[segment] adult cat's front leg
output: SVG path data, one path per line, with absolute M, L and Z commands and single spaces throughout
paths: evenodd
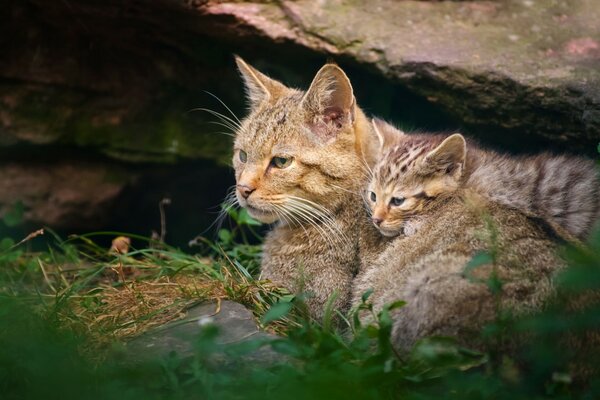
M 324 308 L 330 297 L 335 293 L 336 297 L 334 304 L 335 310 L 348 310 L 352 280 L 357 266 L 356 253 L 356 247 L 332 238 L 326 239 L 320 236 L 316 228 L 294 229 L 287 227 L 278 227 L 267 235 L 264 247 L 261 277 L 283 286 L 294 293 L 304 293 L 306 297 L 306 303 L 312 317 L 319 319 L 323 316 Z

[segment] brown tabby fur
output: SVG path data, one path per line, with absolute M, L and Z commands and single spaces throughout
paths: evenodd
M 386 303 L 401 299 L 408 303 L 405 307 L 395 312 L 393 336 L 395 344 L 401 349 L 406 349 L 418 339 L 430 335 L 455 335 L 465 342 L 486 323 L 495 317 L 498 306 L 511 309 L 518 314 L 540 309 L 551 295 L 553 273 L 563 266 L 563 261 L 555 254 L 557 239 L 551 231 L 519 211 L 492 201 L 465 186 L 463 175 L 468 172 L 466 143 L 461 135 L 453 135 L 447 138 L 430 136 L 391 143 L 383 138 L 383 157 L 374 168 L 369 190 L 375 194 L 375 202 L 368 198 L 373 217 L 380 220 L 379 229 L 387 236 L 397 236 L 371 265 L 363 269 L 355 281 L 353 303 L 358 304 L 363 293 L 370 288 L 374 290 L 373 299 L 375 308 L 379 309 Z M 473 270 L 476 280 L 464 270 L 468 263 L 481 250 L 495 255 L 495 260 Z M 500 298 L 495 298 L 483 281 L 493 272 L 505 283 Z M 391 198 L 404 199 L 391 205 Z
M 501 307 L 511 309 L 518 314 L 540 309 L 552 293 L 552 278 L 555 271 L 562 267 L 564 263 L 555 255 L 556 243 L 541 227 L 519 212 L 489 201 L 467 190 L 459 189 L 437 197 L 428 207 L 421 227 L 411 236 L 398 236 L 373 264 L 363 270 L 355 280 L 353 303 L 359 305 L 361 295 L 369 289 L 374 289 L 372 297 L 376 311 L 391 301 L 403 300 L 408 303 L 394 314 L 393 341 L 400 350 L 407 350 L 417 339 L 432 335 L 455 335 L 465 344 L 474 345 L 470 341 L 484 324 L 496 317 L 496 301 L 484 281 L 494 269 L 504 284 L 499 303 Z M 497 257 L 494 263 L 480 266 L 472 271 L 472 280 L 464 268 L 477 251 L 496 251 Z M 498 233 L 494 239 L 490 234 L 495 228 Z
M 491 200 L 519 210 L 530 216 L 543 219 L 557 230 L 580 239 L 586 239 L 600 218 L 600 171 L 592 160 L 580 157 L 543 153 L 538 155 L 518 157 L 500 154 L 493 151 L 480 149 L 477 145 L 457 134 L 457 142 L 464 141 L 467 149 L 465 158 L 460 166 L 461 170 L 460 182 L 455 183 L 472 189 Z M 402 168 L 414 165 L 423 152 L 432 150 L 444 140 L 447 135 L 418 134 L 405 134 L 392 126 L 380 120 L 373 120 L 374 127 L 384 145 L 384 167 L 387 173 L 386 185 L 403 178 Z
M 360 192 L 366 181 L 368 166 L 373 164 L 378 145 L 370 124 L 356 104 L 349 80 L 340 68 L 332 64 L 325 65 L 316 75 L 307 92 L 291 89 L 259 72 L 238 58 L 237 63 L 245 82 L 250 104 L 250 113 L 241 123 L 235 138 L 233 163 L 237 182 L 237 199 L 240 205 L 247 208 L 250 215 L 262 222 L 276 224 L 266 237 L 261 268 L 262 276 L 295 292 L 308 292 L 310 296 L 307 302 L 312 315 L 317 318 L 322 316 L 325 303 L 335 291 L 339 295 L 334 306 L 343 309 L 349 305 L 352 280 L 359 268 L 359 232 L 363 229 L 371 234 L 371 239 L 365 236 L 361 242 L 366 245 L 378 240 L 360 204 Z M 284 168 L 278 168 L 273 157 L 282 157 L 291 162 Z M 241 194 L 251 191 L 247 199 Z

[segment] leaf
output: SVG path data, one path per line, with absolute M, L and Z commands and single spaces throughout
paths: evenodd
M 275 340 L 270 343 L 272 349 L 277 352 L 281 354 L 289 355 L 294 357 L 298 357 L 302 354 L 298 344 L 293 342 L 288 339 L 283 339 L 281 340 Z
M 262 321 L 261 319 L 262 324 L 267 324 L 273 321 L 281 318 L 288 314 L 292 307 L 292 303 L 288 302 L 280 302 L 272 305 L 265 315 L 263 316 Z
M 373 293 L 373 289 L 368 289 L 367 291 L 362 294 L 361 298 L 363 303 L 365 303 L 372 294 Z
M 379 334 L 379 330 L 376 326 L 372 325 L 368 325 L 365 329 L 366 333 L 369 338 L 377 338 Z
M 389 311 L 400 308 L 407 304 L 405 303 L 407 302 L 400 300 L 393 302 L 385 306 Z
M 225 349 L 225 353 L 232 356 L 239 356 L 252 353 L 266 345 L 268 345 L 274 340 L 270 338 L 261 338 L 259 339 L 248 340 L 228 345 Z
M 5 251 L 9 249 L 14 246 L 15 243 L 13 239 L 7 237 L 0 240 L 0 251 Z
M 226 229 L 220 229 L 218 232 L 218 236 L 220 241 L 227 244 L 231 242 L 232 238 L 232 235 L 230 231 Z
M 494 261 L 491 255 L 485 251 L 481 251 L 474 255 L 472 259 L 467 263 L 463 271 L 469 280 L 472 280 L 471 271 L 481 266 L 494 263 Z
M 236 208 L 232 206 L 228 206 L 224 204 L 222 204 L 222 207 L 233 220 L 237 221 L 238 217 L 238 212 Z
M 496 295 L 497 294 L 501 293 L 503 285 L 502 281 L 496 276 L 493 275 L 488 279 L 487 284 L 488 288 L 492 294 Z
M 335 301 L 338 297 L 338 292 L 334 291 L 329 297 L 326 303 L 324 308 L 324 312 L 322 320 L 322 327 L 324 331 L 328 331 L 331 329 L 334 309 L 334 305 Z
M 252 218 L 248 213 L 246 209 L 241 209 L 238 216 L 237 222 L 240 226 L 241 225 L 260 226 L 262 224 L 260 222 Z
M 281 296 L 280 297 L 280 301 L 285 302 L 291 302 L 296 296 L 293 294 L 285 294 Z
M 19 201 L 14 204 L 12 208 L 5 213 L 3 217 L 3 221 L 6 226 L 11 227 L 17 226 L 23 222 L 24 206 L 22 202 Z
M 454 370 L 467 370 L 482 365 L 488 361 L 487 356 L 483 353 L 481 353 L 460 347 L 454 338 L 444 337 L 431 337 L 419 340 L 413 348 L 410 355 L 410 362 L 414 365 L 419 365 L 421 370 L 418 377 L 419 380 L 435 378 L 444 375 L 447 371 Z

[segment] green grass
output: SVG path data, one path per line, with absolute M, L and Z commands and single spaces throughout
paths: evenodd
M 570 248 L 564 253 L 571 266 L 557 277 L 558 298 L 545 312 L 519 319 L 501 315 L 481 333 L 489 340 L 526 333 L 530 340 L 515 352 L 505 353 L 492 345 L 482 353 L 458 346 L 451 338 L 428 338 L 418 343 L 409 354 L 397 354 L 391 346 L 391 309 L 403 306 L 402 302 L 391 304 L 375 316 L 373 324 L 362 326 L 356 317 L 357 310 L 372 312 L 367 292 L 360 307 L 344 317 L 348 325 L 342 333 L 334 322 L 336 311 L 329 309 L 323 322 L 304 318 L 302 296 L 294 296 L 257 278 L 260 248 L 248 242 L 255 223 L 243 212 L 229 211 L 238 227 L 220 232 L 216 241 L 199 238 L 198 254 L 189 254 L 150 239 L 110 231 L 62 239 L 46 232 L 51 244 L 42 252 L 26 251 L 12 239 L 0 240 L 0 399 L 78 398 L 137 399 L 169 398 L 262 399 L 266 398 L 329 399 L 365 398 L 416 399 L 545 399 L 600 398 L 600 379 L 589 372 L 585 380 L 577 380 L 579 369 L 597 368 L 600 359 L 591 344 L 580 353 L 572 352 L 563 340 L 593 340 L 593 333 L 600 331 L 600 302 L 593 301 L 600 288 L 600 231 L 586 247 Z M 206 326 L 195 342 L 196 355 L 190 360 L 180 360 L 177 355 L 131 364 L 122 343 L 129 338 L 175 318 L 190 304 L 215 298 L 230 299 L 248 306 L 264 329 L 281 334 L 280 339 L 253 341 L 234 346 L 222 346 L 216 340 L 220 332 L 213 326 Z M 242 356 L 261 346 L 269 346 L 281 356 L 281 362 L 262 366 L 244 363 Z M 99 237 L 129 236 L 135 244 L 121 255 L 97 244 Z M 235 367 L 218 367 L 211 361 L 214 354 L 226 354 Z M 502 290 L 495 284 L 490 290 Z M 470 268 L 476 267 L 476 258 Z

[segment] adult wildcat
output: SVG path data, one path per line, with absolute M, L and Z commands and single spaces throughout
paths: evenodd
M 375 236 L 363 235 L 359 243 L 359 231 L 373 232 L 363 208 L 359 206 L 361 189 L 366 182 L 368 165 L 372 166 L 379 142 L 367 119 L 356 104 L 351 84 L 344 72 L 336 65 L 328 64 L 321 68 L 306 92 L 289 88 L 261 73 L 237 57 L 236 62 L 244 80 L 250 105 L 250 113 L 242 122 L 235 136 L 233 162 L 236 179 L 236 194 L 239 204 L 247 209 L 251 216 L 264 223 L 275 223 L 274 228 L 266 235 L 261 268 L 262 276 L 295 292 L 308 292 L 307 304 L 312 316 L 319 318 L 329 297 L 337 291 L 335 307 L 344 310 L 349 304 L 352 280 L 359 268 L 359 249 L 360 243 L 380 241 Z

